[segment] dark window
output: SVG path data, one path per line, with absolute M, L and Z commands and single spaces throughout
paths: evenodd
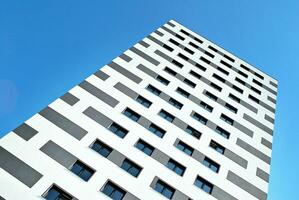
M 203 43 L 203 41 L 195 37 L 193 39 L 198 42 L 201 43 Z
M 163 77 L 159 75 L 156 77 L 156 81 L 157 80 L 163 84 L 166 85 L 168 85 L 170 81 L 169 81 Z
M 165 135 L 166 131 L 156 125 L 152 123 L 149 127 L 148 130 L 155 134 L 157 136 L 161 138 Z
M 231 65 L 226 62 L 222 60 L 219 62 L 229 68 L 232 68 L 232 65 Z
M 235 80 L 241 84 L 244 85 L 246 85 L 245 81 L 241 80 L 240 78 L 236 77 Z
M 243 76 L 243 77 L 248 78 L 248 75 L 243 72 L 239 70 L 238 69 L 238 73 Z
M 260 94 L 261 94 L 261 91 L 256 88 L 252 86 L 250 87 L 251 89 L 252 90 L 257 93 Z
M 188 61 L 190 59 L 188 57 L 180 53 L 177 55 L 184 60 Z
M 209 158 L 207 157 L 205 157 L 203 161 L 203 164 L 209 168 L 213 171 L 217 173 L 218 173 L 220 166 L 220 165 Z
M 212 82 L 210 82 L 210 86 L 217 90 L 221 92 L 222 88 L 214 83 Z
M 201 107 L 210 112 L 214 111 L 213 110 L 213 107 L 202 101 L 201 100 L 200 105 Z
M 237 97 L 234 95 L 230 93 L 229 95 L 229 99 L 230 98 L 235 101 L 239 103 L 240 103 L 241 100 Z
M 72 200 L 73 198 L 72 196 L 66 193 L 66 192 L 54 185 L 48 190 L 48 192 L 44 195 L 43 195 L 46 200 Z
M 231 105 L 227 103 L 226 102 L 225 106 L 227 109 L 235 113 L 237 113 L 238 109 L 237 111 L 237 108 L 236 108 Z
M 175 189 L 174 189 L 170 186 L 160 180 L 158 180 L 156 184 L 154 189 L 158 192 L 164 196 L 169 199 L 172 199 L 173 195 L 174 195 Z
M 194 71 L 192 69 L 189 73 L 195 77 L 199 79 L 201 79 L 201 75 L 200 75 Z
M 205 93 L 206 96 L 214 101 L 217 101 L 218 98 L 214 95 L 211 93 L 207 91 Z
M 248 98 L 254 101 L 254 102 L 259 103 L 259 100 L 255 97 L 251 95 L 247 96 L 250 97 Z
M 185 38 L 178 34 L 175 34 L 176 37 L 182 40 L 185 40 Z
M 111 198 L 111 199 L 116 200 L 122 200 L 124 197 L 126 193 L 125 191 L 115 184 L 109 181 L 105 184 L 105 185 L 102 191 L 105 194 Z
M 178 93 L 187 98 L 191 95 L 190 94 L 184 90 L 178 87 L 176 90 Z
M 172 52 L 174 49 L 171 47 L 165 44 L 161 45 L 166 49 Z
M 200 57 L 200 61 L 201 60 L 206 63 L 209 64 L 211 63 L 209 60 L 203 57 Z
M 181 32 L 188 36 L 190 35 L 188 32 L 182 29 L 179 31 Z
M 140 173 L 142 169 L 142 168 L 133 162 L 126 158 L 123 162 L 121 166 L 121 168 L 128 172 L 130 174 L 135 177 L 139 177 L 138 176 Z
M 187 128 L 185 130 L 187 133 L 193 136 L 198 139 L 201 137 L 201 133 L 192 127 L 191 126 L 187 126 Z
M 176 146 L 178 149 L 182 151 L 188 155 L 189 155 L 191 156 L 194 150 L 193 148 L 186 144 L 181 141 L 180 140 Z
M 89 167 L 80 161 L 78 159 L 73 165 L 70 170 L 75 174 L 77 175 L 85 181 L 88 181 L 93 174 L 94 174 L 94 170 Z
M 136 101 L 140 103 L 142 105 L 148 108 L 151 106 L 152 102 L 151 102 L 145 98 L 139 95 L 136 99 Z
M 253 83 L 254 83 L 262 87 L 263 85 L 263 84 L 255 79 L 253 79 Z
M 217 52 L 219 51 L 215 48 L 211 46 L 209 46 L 207 47 L 215 52 Z
M 224 154 L 225 148 L 216 142 L 212 140 L 211 139 L 210 146 L 211 147 L 217 151 L 218 152 L 222 154 Z
M 205 54 L 212 58 L 216 57 L 211 53 L 207 51 L 204 51 Z
M 186 168 L 184 166 L 172 159 L 169 159 L 168 164 L 167 162 L 167 167 L 176 173 L 181 176 L 183 176 L 184 173 Z
M 113 122 L 110 126 L 109 129 L 109 130 L 118 136 L 122 138 L 124 138 L 128 132 L 128 131 L 119 125 Z
M 217 125 L 215 132 L 216 130 L 216 133 L 220 134 L 222 136 L 227 139 L 229 138 L 230 134 L 229 132 L 218 126 Z
M 214 73 L 212 76 L 216 79 L 224 83 L 225 83 L 225 79 Z
M 204 179 L 198 176 L 196 179 L 194 184 L 201 189 L 209 194 L 211 194 L 213 189 L 213 185 Z
M 204 71 L 206 71 L 206 68 L 203 66 L 197 63 L 195 63 L 195 67 L 196 67 L 201 70 Z
M 195 52 L 186 47 L 184 47 L 184 50 L 189 53 L 193 55 L 194 53 Z
M 256 72 L 254 72 L 254 76 L 255 75 L 261 79 L 262 79 L 263 81 L 264 77 Z
M 175 60 L 170 61 L 175 65 L 179 67 L 180 68 L 184 67 L 182 66 L 184 65 L 179 62 Z
M 159 96 L 161 92 L 160 90 L 151 85 L 148 85 L 147 88 L 147 90 L 156 95 Z
M 141 150 L 141 151 L 150 156 L 151 156 L 152 152 L 154 151 L 154 147 L 150 145 L 142 140 L 140 140 L 135 144 L 137 145 L 135 145 L 137 149 Z
M 169 103 L 178 109 L 181 109 L 183 106 L 183 104 L 172 98 L 170 98 L 169 101 Z
M 223 57 L 231 61 L 231 62 L 235 62 L 235 60 L 227 55 L 225 54 L 224 53 Z
M 190 45 L 197 49 L 198 48 L 200 47 L 192 42 L 189 42 Z
M 197 85 L 188 79 L 186 78 L 182 81 L 184 82 L 188 85 L 192 87 L 193 88 L 197 87 L 195 86 Z
M 240 93 L 243 94 L 243 90 L 240 88 L 234 85 L 231 87 Z
M 167 67 L 165 67 L 164 71 L 174 76 L 177 74 L 175 71 Z
M 216 69 L 221 72 L 225 74 L 225 75 L 229 75 L 229 72 L 218 66 Z
M 221 119 L 227 123 L 231 125 L 233 125 L 234 121 L 234 120 L 223 114 L 221 114 L 220 119 Z
M 198 113 L 194 113 L 192 116 L 194 119 L 205 125 L 206 125 L 208 120 L 199 114 Z
M 243 64 L 239 65 L 244 69 L 248 71 L 250 71 L 250 69 L 244 65 Z
M 169 39 L 170 42 L 178 46 L 179 44 L 180 43 L 172 39 Z
M 104 157 L 108 157 L 110 153 L 111 153 L 113 149 L 107 145 L 102 142 L 98 140 L 97 140 L 92 144 L 91 149 L 93 149 L 94 150 Z
M 169 113 L 164 110 L 161 110 L 159 113 L 160 116 L 170 122 L 172 122 L 173 121 L 175 117 Z
M 129 108 L 126 108 L 123 113 L 124 115 L 136 122 L 137 121 L 139 120 L 141 116 L 137 113 Z

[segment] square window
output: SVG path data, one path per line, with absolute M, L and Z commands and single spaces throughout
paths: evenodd
M 185 153 L 190 156 L 191 156 L 194 150 L 193 148 L 186 144 L 181 141 L 180 140 L 176 146 L 177 148 Z
M 154 87 L 155 86 L 149 85 L 148 85 L 146 89 L 152 93 L 158 96 L 161 94 L 161 91 Z
M 210 146 L 210 147 L 214 149 L 221 154 L 224 154 L 225 150 L 225 148 L 216 142 L 212 140 L 211 139 Z
M 116 200 L 122 200 L 126 193 L 125 191 L 115 184 L 110 181 L 108 181 L 105 185 L 102 191 L 105 195 L 109 196 L 111 199 Z
M 126 108 L 123 113 L 124 115 L 136 122 L 140 119 L 141 116 L 134 111 L 129 108 Z
M 200 138 L 202 134 L 200 133 L 202 132 L 197 131 L 197 130 L 190 126 L 186 126 L 188 127 L 185 129 L 186 132 L 198 139 Z
M 156 81 L 157 80 L 162 83 L 162 84 L 167 85 L 171 82 L 169 81 L 163 77 L 159 75 L 156 77 Z
M 174 122 L 173 121 L 175 117 L 169 113 L 164 110 L 162 110 L 158 113 L 159 115 L 160 116 L 170 122 Z
M 165 183 L 160 180 L 158 180 L 156 184 L 154 189 L 158 192 L 164 196 L 169 199 L 172 199 L 173 195 L 175 191 L 174 189 Z
M 147 108 L 149 108 L 151 106 L 152 102 L 151 102 L 145 98 L 139 95 L 136 99 L 137 103 L 138 101 L 139 103 Z
M 211 194 L 213 189 L 213 185 L 204 179 L 198 176 L 195 181 L 194 184 L 195 185 L 201 189 L 209 194 Z
M 179 87 L 178 87 L 176 91 L 183 96 L 187 98 L 191 95 L 190 94 L 184 90 Z
M 128 132 L 128 131 L 119 125 L 113 122 L 109 127 L 109 130 L 121 138 L 124 138 Z
M 107 145 L 102 142 L 98 140 L 97 140 L 92 144 L 91 149 L 92 149 L 97 152 L 104 157 L 107 158 L 112 151 L 113 149 Z
M 172 98 L 170 98 L 168 102 L 172 105 L 178 109 L 181 109 L 183 106 L 183 104 Z
M 142 140 L 140 140 L 136 143 L 135 147 L 146 154 L 146 155 L 151 156 L 152 152 L 153 154 L 154 148 L 154 147 L 148 144 Z
M 133 162 L 126 158 L 123 162 L 121 166 L 121 168 L 128 172 L 130 174 L 135 177 L 139 177 L 138 176 L 140 173 L 142 169 L 142 168 Z
M 220 134 L 222 136 L 227 139 L 229 139 L 230 133 L 222 128 L 218 126 L 217 125 L 215 132 L 216 130 L 216 133 Z
M 190 86 L 190 87 L 195 88 L 196 86 L 197 85 L 188 79 L 186 77 L 183 82 Z
M 55 185 L 50 186 L 52 187 L 42 196 L 47 200 L 72 200 L 73 198 L 73 197 Z
M 221 119 L 227 123 L 231 125 L 235 124 L 234 123 L 234 120 L 223 114 L 221 114 L 220 119 Z
M 165 136 L 166 131 L 156 125 L 152 123 L 149 127 L 148 130 L 155 134 L 157 136 L 161 138 L 163 138 L 164 134 Z
M 174 160 L 173 159 L 169 159 L 168 164 L 167 162 L 167 167 L 176 173 L 181 176 L 183 176 L 184 173 L 186 168 L 185 167 Z
M 194 119 L 198 121 L 204 125 L 206 125 L 208 120 L 199 114 L 198 113 L 194 113 L 192 116 Z
M 88 181 L 93 174 L 94 174 L 94 170 L 89 167 L 80 161 L 78 159 L 73 165 L 70 170 L 75 174 L 77 175 L 85 181 Z
M 209 158 L 207 157 L 205 157 L 203 161 L 203 164 L 207 167 L 209 168 L 213 171 L 217 173 L 219 172 L 220 165 Z

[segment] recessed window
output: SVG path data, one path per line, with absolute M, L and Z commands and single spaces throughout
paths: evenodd
M 166 131 L 156 125 L 152 123 L 149 127 L 148 130 L 155 134 L 157 136 L 161 138 L 165 135 Z
M 217 125 L 215 132 L 216 130 L 216 133 L 220 134 L 222 136 L 227 139 L 229 138 L 230 134 L 229 132 L 218 126 Z
M 242 94 L 243 94 L 243 90 L 240 88 L 234 85 L 233 84 L 232 88 Z
M 216 69 L 221 72 L 225 74 L 225 75 L 229 75 L 229 72 L 218 66 Z
M 146 154 L 146 155 L 151 156 L 152 152 L 154 151 L 154 147 L 150 145 L 142 140 L 140 140 L 136 143 L 135 147 Z
M 231 65 L 226 62 L 222 60 L 221 59 L 220 63 L 229 68 L 232 68 L 232 65 Z
M 133 162 L 126 158 L 123 162 L 121 166 L 121 168 L 128 172 L 130 174 L 135 177 L 139 177 L 138 176 L 140 173 L 142 169 L 142 168 Z
M 213 111 L 213 107 L 202 101 L 200 102 L 200 106 L 209 112 L 212 112 Z
M 194 150 L 193 148 L 186 144 L 181 141 L 180 140 L 176 146 L 176 148 L 177 148 L 182 151 L 188 155 L 189 155 L 191 156 Z
M 208 64 L 212 63 L 207 59 L 203 57 L 200 57 L 200 61 L 201 60 L 207 64 Z
M 204 179 L 198 176 L 195 181 L 194 184 L 195 185 L 204 191 L 209 194 L 211 194 L 213 189 L 213 185 Z
M 248 98 L 255 102 L 259 104 L 259 100 L 255 97 L 251 95 L 247 96 L 250 97 Z
M 256 92 L 257 94 L 261 94 L 261 91 L 256 88 L 252 86 L 250 87 L 252 91 Z
M 123 189 L 118 186 L 110 181 L 108 181 L 105 185 L 102 191 L 105 195 L 109 196 L 111 199 L 116 200 L 122 200 L 124 197 L 126 193 Z
M 204 117 L 197 113 L 194 113 L 192 116 L 194 119 L 205 125 L 206 125 L 208 120 Z
M 182 66 L 184 65 L 179 62 L 175 60 L 170 61 L 175 65 L 179 67 L 180 68 L 184 67 Z
M 171 169 L 173 171 L 178 174 L 178 175 L 183 176 L 184 173 L 186 168 L 184 166 L 172 159 L 169 159 L 168 163 L 167 164 L 167 168 Z
M 137 113 L 129 108 L 126 108 L 123 113 L 123 114 L 132 120 L 136 122 L 140 119 L 141 116 Z
M 174 49 L 173 48 L 165 44 L 161 45 L 166 49 L 170 51 L 171 53 Z
M 119 125 L 113 122 L 110 126 L 109 129 L 109 130 L 118 136 L 122 138 L 124 138 L 128 132 L 128 131 Z
M 179 44 L 180 43 L 172 39 L 169 39 L 169 40 L 171 43 L 176 45 L 177 47 Z
M 167 67 L 165 67 L 164 70 L 166 72 L 172 75 L 172 76 L 176 76 L 177 73 L 173 70 Z
M 201 79 L 201 75 L 192 70 L 189 72 L 189 73 L 198 79 Z
M 182 81 L 193 88 L 197 87 L 195 86 L 197 85 L 188 79 L 186 78 Z
M 210 146 L 210 147 L 214 149 L 221 154 L 224 154 L 225 148 L 216 142 L 212 140 L 211 139 Z
M 204 71 L 206 71 L 206 67 L 203 66 L 197 63 L 195 63 L 195 67 L 196 67 L 201 70 Z
M 224 53 L 223 57 L 231 61 L 231 62 L 235 62 L 235 60 L 227 55 L 225 54 Z
M 169 113 L 164 110 L 162 110 L 158 113 L 159 115 L 160 116 L 170 122 L 172 122 L 173 121 L 175 117 Z
M 205 54 L 212 58 L 216 57 L 211 53 L 207 51 L 204 51 Z
M 239 70 L 238 73 L 243 76 L 243 77 L 248 78 L 248 75 L 243 72 Z
M 70 170 L 75 174 L 77 175 L 85 181 L 88 181 L 93 174 L 94 174 L 94 170 L 89 167 L 80 161 L 78 159 L 73 165 Z
M 225 83 L 225 79 L 214 73 L 212 76 L 216 79 L 224 83 Z
M 262 87 L 263 87 L 263 84 L 255 79 L 253 79 L 253 83 L 254 83 Z
M 181 109 L 183 106 L 183 104 L 172 98 L 170 98 L 169 101 L 169 103 L 178 109 Z
M 145 98 L 139 95 L 136 99 L 137 103 L 138 102 L 145 107 L 148 108 L 151 106 L 152 102 L 151 102 Z
M 113 149 L 107 145 L 102 142 L 98 140 L 97 140 L 92 144 L 91 149 L 92 149 L 97 152 L 104 157 L 108 157 L 110 153 L 111 153 Z
M 241 99 L 240 101 L 240 98 L 239 98 L 234 95 L 230 93 L 229 95 L 229 99 L 230 98 L 235 101 L 239 103 L 240 103 Z
M 198 131 L 192 127 L 191 126 L 187 126 L 187 128 L 185 130 L 187 133 L 198 139 L 200 138 L 202 134 Z
M 198 48 L 200 47 L 192 42 L 189 42 L 190 46 L 191 46 L 197 49 Z
M 73 198 L 73 197 L 55 185 L 50 186 L 52 187 L 42 196 L 47 200 L 72 200 Z
M 158 192 L 164 196 L 169 199 L 172 199 L 173 195 L 174 195 L 175 189 L 174 189 L 170 186 L 160 180 L 158 180 L 156 184 L 154 189 Z
M 237 108 L 236 108 L 231 105 L 227 103 L 225 105 L 226 108 L 234 113 L 237 113 L 238 109 L 237 111 Z
M 190 93 L 189 93 L 181 88 L 179 86 L 176 90 L 176 92 L 177 92 L 183 96 L 187 98 L 190 96 Z
M 185 40 L 185 38 L 178 34 L 175 34 L 176 37 L 182 40 Z
M 214 101 L 217 101 L 218 97 L 217 97 L 211 93 L 207 91 L 206 90 L 205 94 L 207 97 Z
M 256 72 L 254 72 L 254 76 L 255 75 L 261 79 L 262 79 L 263 81 L 264 77 Z
M 208 48 L 214 51 L 214 52 L 218 52 L 219 51 L 215 48 L 209 45 Z
M 222 89 L 222 88 L 214 83 L 212 82 L 210 82 L 210 86 L 219 91 L 220 93 Z
M 190 35 L 188 32 L 182 29 L 179 31 L 181 32 L 188 36 Z
M 194 53 L 195 52 L 190 49 L 186 47 L 184 47 L 184 50 L 189 53 L 193 55 Z
M 244 85 L 246 85 L 245 81 L 241 80 L 240 78 L 236 77 L 235 80 L 241 84 Z
M 179 52 L 178 57 L 179 57 L 183 59 L 184 60 L 188 61 L 190 59 L 188 57 L 180 53 Z
M 153 86 L 152 85 L 148 85 L 146 89 L 152 93 L 158 96 L 161 94 L 161 91 Z
M 169 81 L 163 77 L 159 75 L 156 77 L 156 81 L 157 80 L 162 83 L 162 84 L 167 85 L 171 82 Z
M 201 43 L 203 43 L 203 41 L 196 37 L 193 38 L 193 39 L 198 42 Z
M 213 171 L 217 173 L 218 173 L 220 166 L 220 165 L 209 158 L 207 157 L 205 157 L 203 161 L 203 164 L 207 167 L 211 169 Z
M 239 65 L 244 69 L 248 71 L 250 71 L 250 69 L 244 65 L 242 64 Z

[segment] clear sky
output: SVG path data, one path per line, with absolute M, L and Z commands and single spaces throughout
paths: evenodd
M 297 200 L 299 174 L 298 170 L 299 158 L 299 129 L 297 125 L 298 121 L 299 93 L 299 63 L 298 59 L 299 49 L 299 0 L 293 0 L 182 0 L 82 0 L 0 0 L 0 137 L 8 132 L 30 117 L 102 66 L 107 63 L 167 21 L 173 19 L 214 42 L 276 78 L 279 82 L 279 90 L 270 181 L 269 200 Z

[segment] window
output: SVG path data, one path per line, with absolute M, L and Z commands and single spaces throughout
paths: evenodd
M 230 93 L 229 95 L 229 99 L 230 98 L 235 101 L 239 103 L 240 103 L 241 100 L 237 97 L 234 95 Z
M 190 59 L 188 57 L 180 53 L 179 52 L 178 57 L 179 57 L 183 59 L 184 60 L 188 61 Z
M 185 167 L 174 160 L 173 159 L 169 159 L 168 163 L 167 164 L 167 168 L 171 169 L 173 171 L 178 174 L 178 175 L 183 176 L 184 173 L 186 168 Z
M 169 40 L 171 43 L 176 45 L 177 46 L 180 44 L 176 41 L 172 39 L 169 39 Z
M 189 44 L 193 47 L 197 49 L 198 48 L 200 47 L 192 42 L 189 42 Z
M 217 173 L 218 173 L 220 166 L 220 165 L 215 162 L 214 161 L 207 157 L 205 157 L 203 161 L 203 164 L 207 167 L 209 168 L 213 171 Z
M 172 98 L 170 98 L 169 101 L 169 103 L 178 109 L 181 109 L 183 106 L 183 104 Z
M 182 29 L 179 31 L 181 32 L 188 36 L 190 35 L 188 32 Z
M 220 93 L 222 89 L 222 88 L 214 83 L 212 82 L 210 82 L 210 86 L 219 91 Z
M 255 97 L 249 94 L 248 98 L 249 96 L 249 100 L 250 99 L 259 104 L 259 100 Z
M 262 87 L 263 87 L 263 84 L 255 79 L 253 79 L 253 83 L 254 83 Z
M 205 93 L 206 96 L 214 101 L 217 101 L 218 98 L 214 95 L 211 93 L 207 91 Z
M 176 37 L 182 40 L 185 40 L 185 38 L 178 34 L 175 34 Z
M 231 105 L 227 103 L 225 105 L 226 108 L 234 113 L 237 113 L 238 109 L 237 111 L 237 108 L 236 108 Z
M 161 92 L 160 90 L 151 85 L 148 85 L 147 88 L 147 90 L 156 95 L 159 96 Z
M 187 128 L 185 130 L 187 133 L 193 136 L 198 139 L 201 137 L 201 133 L 192 127 L 191 126 L 187 126 Z
M 64 191 L 56 186 L 57 185 L 52 185 L 51 188 L 42 196 L 47 200 L 72 200 L 73 198 L 72 196 L 68 194 Z
M 201 75 L 200 75 L 194 71 L 192 69 L 189 73 L 198 79 L 201 79 Z
M 174 49 L 173 48 L 165 44 L 161 45 L 166 49 L 170 51 L 171 53 Z
M 223 57 L 231 61 L 231 62 L 235 62 L 235 60 L 227 55 L 225 54 L 224 53 Z
M 213 107 L 202 101 L 200 102 L 200 106 L 209 112 L 212 112 L 213 111 Z
M 200 57 L 200 61 L 201 60 L 206 63 L 209 64 L 211 63 L 209 60 L 203 57 Z
M 201 43 L 203 43 L 203 41 L 196 37 L 193 38 L 193 39 L 198 42 Z
M 110 153 L 111 153 L 113 149 L 107 145 L 102 142 L 98 140 L 97 140 L 92 144 L 91 149 L 92 149 L 97 152 L 104 157 L 108 157 Z
M 152 152 L 154 151 L 154 147 L 148 144 L 142 140 L 140 140 L 136 143 L 135 147 L 143 152 L 147 155 L 151 156 Z
M 263 81 L 264 77 L 256 72 L 254 72 L 254 76 L 255 75 L 261 79 L 262 79 Z
M 148 130 L 155 134 L 157 136 L 161 138 L 165 135 L 166 131 L 156 125 L 152 123 L 149 127 Z
M 179 87 L 176 89 L 176 93 L 177 92 L 183 96 L 187 98 L 190 96 L 190 92 L 189 94 L 188 92 L 184 90 Z
M 204 117 L 197 113 L 194 113 L 192 116 L 194 119 L 205 125 L 206 125 L 208 120 Z
M 113 122 L 110 126 L 109 129 L 109 130 L 118 136 L 122 138 L 124 138 L 128 132 L 128 131 L 119 125 Z
M 184 47 L 184 50 L 189 53 L 193 55 L 194 53 L 195 52 L 190 49 L 186 47 Z
M 174 189 L 165 183 L 160 180 L 158 180 L 156 184 L 154 189 L 158 192 L 164 196 L 169 199 L 172 199 L 173 195 L 174 195 L 175 189 Z
M 248 71 L 250 71 L 250 69 L 244 65 L 242 64 L 239 65 L 244 69 Z
M 176 146 L 176 148 L 177 148 L 182 151 L 188 155 L 189 155 L 191 156 L 194 150 L 193 148 L 186 144 L 181 141 L 180 140 Z
M 160 116 L 170 122 L 172 122 L 173 121 L 175 117 L 169 113 L 164 110 L 162 110 L 159 112 L 159 116 Z
M 225 79 L 214 73 L 212 76 L 216 79 L 224 83 L 225 83 Z
M 139 177 L 138 176 L 140 173 L 142 169 L 140 166 L 139 168 L 139 166 L 128 159 L 126 158 L 123 162 L 121 166 L 121 168 L 128 172 L 130 174 L 135 177 Z
M 162 84 L 167 85 L 171 82 L 169 81 L 163 77 L 159 75 L 156 77 L 156 81 L 157 80 L 162 83 Z
M 216 69 L 221 72 L 225 74 L 225 75 L 229 75 L 229 72 L 218 66 Z
M 227 123 L 231 125 L 233 125 L 234 121 L 234 120 L 223 114 L 222 113 L 220 119 L 221 119 Z
M 174 76 L 177 74 L 175 71 L 167 67 L 166 68 L 165 66 L 164 71 Z
M 104 187 L 102 191 L 105 195 L 109 196 L 111 199 L 116 200 L 122 200 L 126 193 L 125 191 L 115 184 L 110 181 L 108 181 Z
M 231 87 L 240 93 L 243 94 L 243 90 L 240 88 L 234 85 Z
M 201 70 L 204 71 L 206 71 L 206 68 L 201 65 L 197 63 L 195 63 L 195 67 L 196 67 Z
M 221 154 L 224 154 L 225 148 L 216 142 L 212 140 L 211 139 L 210 146 L 210 147 L 214 149 Z
M 229 132 L 218 126 L 217 125 L 215 132 L 216 130 L 216 133 L 220 134 L 222 136 L 227 139 L 229 138 L 230 134 Z
M 261 91 L 256 88 L 252 86 L 250 87 L 251 89 L 252 90 L 258 94 L 261 94 Z
M 182 66 L 184 65 L 179 62 L 175 60 L 170 61 L 175 65 L 179 67 L 180 68 L 184 67 Z
M 152 102 L 151 102 L 145 98 L 139 95 L 136 99 L 137 103 L 138 101 L 139 103 L 147 108 L 149 108 L 151 106 Z
M 219 51 L 215 48 L 211 46 L 209 46 L 207 47 L 215 52 L 217 52 Z
M 136 122 L 137 121 L 139 120 L 141 116 L 129 108 L 126 108 L 123 113 L 124 115 Z
M 213 189 L 213 185 L 204 179 L 198 176 L 196 179 L 194 184 L 201 189 L 209 194 L 211 194 Z
M 197 85 L 188 79 L 186 78 L 182 81 L 193 88 L 197 87 L 195 86 Z
M 73 165 L 70 170 L 75 174 L 77 175 L 85 181 L 88 181 L 93 174 L 94 174 L 94 170 L 89 167 L 80 161 L 78 159 Z
M 207 51 L 204 51 L 205 54 L 212 58 L 216 57 L 211 53 Z
M 239 70 L 238 73 L 243 76 L 243 77 L 248 78 L 248 75 L 243 72 Z
M 231 65 L 226 62 L 222 60 L 221 59 L 220 63 L 229 68 L 232 68 L 232 65 Z
M 241 80 L 240 78 L 236 77 L 235 80 L 241 84 L 244 85 L 246 85 L 245 81 Z

